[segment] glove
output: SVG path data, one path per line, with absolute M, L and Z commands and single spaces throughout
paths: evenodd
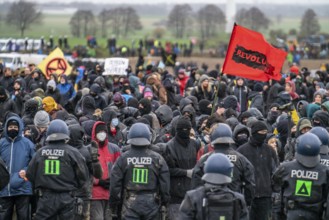
M 99 157 L 98 152 L 98 145 L 96 141 L 91 141 L 90 153 L 92 161 L 93 162 L 98 162 L 98 155 Z
M 119 218 L 119 214 L 118 216 L 119 210 L 117 206 L 115 206 L 110 208 L 111 214 L 111 219 L 114 220 L 118 220 Z
M 99 179 L 99 181 L 98 185 L 104 188 L 105 189 L 109 189 L 110 183 L 110 179 L 108 178 L 104 180 L 103 179 Z
M 189 178 L 192 178 L 193 170 L 194 169 L 189 169 L 188 171 L 187 169 L 187 174 L 185 175 Z

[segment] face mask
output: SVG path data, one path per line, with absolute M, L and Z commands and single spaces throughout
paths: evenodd
M 272 123 L 274 123 L 279 115 L 279 112 L 277 111 L 270 111 L 267 118 L 268 118 L 268 120 Z
M 267 134 L 262 134 L 256 133 L 252 135 L 252 137 L 253 141 L 257 144 L 261 144 L 264 143 L 264 142 L 266 138 Z
M 115 127 L 117 127 L 119 123 L 119 122 L 118 118 L 113 118 L 111 122 L 111 124 Z
M 17 137 L 18 133 L 18 130 L 12 129 L 13 130 L 8 130 L 7 134 L 8 134 L 9 137 L 13 139 L 13 138 Z
M 190 133 L 190 129 L 180 129 L 176 131 L 178 136 L 179 137 L 183 139 L 189 139 Z
M 96 138 L 101 142 L 103 142 L 106 138 L 106 133 L 104 132 L 99 132 L 98 134 L 97 132 Z
M 247 142 L 248 140 L 248 135 L 243 133 L 242 134 L 238 134 L 237 138 L 235 139 L 237 139 L 236 142 L 239 146 Z

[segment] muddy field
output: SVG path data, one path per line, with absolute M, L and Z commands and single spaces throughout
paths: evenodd
M 197 57 L 188 57 L 190 58 L 182 57 L 178 57 L 177 60 L 179 62 L 188 62 L 192 61 L 197 63 L 199 67 L 201 64 L 205 63 L 209 66 L 209 70 L 214 69 L 216 64 L 220 63 L 221 67 L 225 59 L 221 58 L 217 58 Z M 306 67 L 311 70 L 315 69 L 319 69 L 319 68 L 322 63 L 329 63 L 329 59 L 325 59 L 327 60 L 302 60 L 301 63 L 301 67 Z M 149 62 L 155 61 L 159 61 L 161 57 L 145 57 L 145 61 L 151 61 Z M 130 62 L 130 64 L 134 67 L 137 61 L 137 58 L 129 58 Z M 285 62 L 283 69 L 284 73 L 285 71 L 286 73 L 289 68 L 287 64 L 287 62 Z

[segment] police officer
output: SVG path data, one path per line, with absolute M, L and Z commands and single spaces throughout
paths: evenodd
M 325 128 L 321 127 L 315 127 L 311 129 L 310 132 L 311 133 L 315 134 L 317 136 L 321 142 L 320 153 L 320 159 L 321 157 L 320 163 L 328 167 L 329 167 L 329 150 L 328 146 L 329 142 L 329 134 L 327 130 Z
M 69 131 L 68 127 L 64 121 L 56 119 L 51 122 L 47 131 L 47 145 L 37 151 L 37 152 L 29 164 L 26 176 L 32 183 L 37 191 L 39 196 L 35 218 L 35 220 L 48 219 L 53 218 L 57 216 L 61 219 L 74 219 L 74 206 L 75 202 L 74 193 L 76 191 L 85 185 L 88 179 L 88 170 L 83 157 L 78 150 L 65 143 L 69 140 Z
M 217 153 L 221 153 L 227 156 L 230 161 L 234 166 L 233 171 L 232 182 L 227 186 L 232 190 L 236 192 L 242 193 L 244 190 L 246 199 L 249 206 L 253 198 L 255 185 L 254 168 L 253 166 L 246 157 L 234 150 L 229 144 L 234 144 L 234 140 L 232 138 L 232 133 L 231 129 L 228 125 L 223 123 L 219 123 L 212 128 L 213 130 L 210 137 L 211 143 L 214 147 L 214 151 Z M 202 156 L 194 168 L 193 172 L 192 181 L 192 188 L 196 188 L 199 186 L 203 185 L 202 179 L 201 179 L 204 173 L 204 169 L 205 163 L 209 157 L 213 152 L 210 152 Z
M 248 212 L 244 198 L 242 194 L 230 190 L 228 186 L 232 181 L 233 170 L 234 166 L 227 157 L 228 156 L 220 153 L 213 153 L 206 162 L 204 169 L 205 173 L 202 177 L 202 179 L 205 183 L 199 188 L 187 192 L 183 201 L 180 206 L 179 219 L 182 220 L 207 220 L 205 219 L 214 220 L 223 219 L 227 220 L 240 219 L 248 219 Z
M 320 164 L 320 149 L 321 143 L 318 137 L 310 132 L 302 135 L 297 139 L 296 160 L 281 164 L 275 172 L 273 176 L 273 180 L 277 191 L 282 189 L 283 193 L 283 199 L 287 216 L 287 220 L 312 219 L 322 219 L 324 215 L 324 205 L 327 199 L 328 193 L 328 185 L 329 171 L 326 166 Z M 324 218 L 325 219 L 329 219 L 328 212 Z
M 131 149 L 121 155 L 113 166 L 110 179 L 110 205 L 112 212 L 117 212 L 118 209 L 122 208 L 122 219 L 141 219 L 148 220 L 159 219 L 159 209 L 161 205 L 164 206 L 169 202 L 169 193 L 170 179 L 168 166 L 161 155 L 149 149 L 148 147 L 151 143 L 151 134 L 147 125 L 140 123 L 135 123 L 130 129 L 128 135 L 128 144 L 131 144 Z

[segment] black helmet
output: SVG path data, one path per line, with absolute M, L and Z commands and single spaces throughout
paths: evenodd
M 205 173 L 202 178 L 205 182 L 213 184 L 221 184 L 230 183 L 232 182 L 233 170 L 234 165 L 233 165 L 227 157 L 227 156 L 221 153 L 213 153 L 207 160 L 205 163 L 204 171 Z
M 228 124 L 223 123 L 219 123 L 217 127 L 213 130 L 210 137 L 211 141 L 211 144 L 231 143 L 235 143 L 233 139 L 232 138 L 232 131 Z
M 315 134 L 311 133 L 307 133 L 298 137 L 297 142 L 297 147 L 296 158 L 298 162 L 307 167 L 314 167 L 318 164 L 320 163 L 320 154 L 319 156 L 320 150 L 321 142 L 317 136 Z
M 328 145 L 329 143 L 329 134 L 327 130 L 325 128 L 321 127 L 313 127 L 309 132 L 314 134 L 318 137 L 322 144 L 321 146 L 320 153 L 323 154 L 327 154 L 329 151 Z
M 134 123 L 130 129 L 127 137 L 128 139 L 127 143 L 132 145 L 139 146 L 143 146 L 150 145 L 151 143 L 151 133 L 147 125 L 142 123 Z
M 67 125 L 64 121 L 57 119 L 56 119 L 52 121 L 51 122 L 47 130 L 46 136 L 47 136 L 46 142 L 47 141 L 53 141 L 68 140 L 70 139 L 69 134 L 70 136 L 69 130 Z

